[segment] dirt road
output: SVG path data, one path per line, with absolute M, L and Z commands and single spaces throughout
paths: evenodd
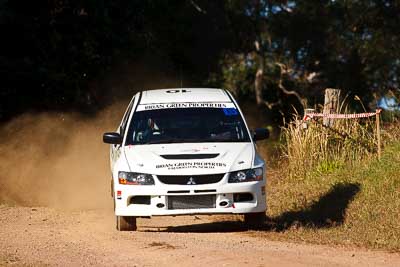
M 139 219 L 137 233 L 116 232 L 110 193 L 108 147 L 101 143 L 102 132 L 114 129 L 123 113 L 124 104 L 105 111 L 96 118 L 89 119 L 69 114 L 55 114 L 25 115 L 0 128 L 0 132 L 6 141 L 0 144 L 0 203 L 8 203 L 8 205 L 0 205 L 0 266 L 197 266 L 376 266 L 400 266 L 400 255 L 352 248 L 335 248 L 324 246 L 297 244 L 270 241 L 264 236 L 255 231 L 248 231 L 238 222 L 232 219 L 224 222 L 215 222 L 215 217 L 202 216 L 192 217 L 161 217 L 150 219 Z
M 101 266 L 239 266 L 247 265 L 254 266 L 400 266 L 400 255 L 352 248 L 334 248 L 322 246 L 295 244 L 271 241 L 259 238 L 255 232 L 244 229 L 239 222 L 233 220 L 225 222 L 215 222 L 210 216 L 182 217 L 159 217 L 151 219 L 139 219 L 137 232 L 116 232 L 111 209 L 98 210 L 63 211 L 49 208 L 13 207 L 2 205 L 0 209 L 0 266 L 86 266 L 90 265 Z

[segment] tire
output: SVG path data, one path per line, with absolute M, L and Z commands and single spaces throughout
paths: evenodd
M 114 190 L 113 179 L 111 179 L 111 197 L 114 198 Z
M 267 217 L 265 213 L 266 212 L 259 212 L 257 213 L 250 213 L 244 214 L 244 222 L 247 227 L 254 229 L 262 228 L 265 225 Z
M 116 229 L 119 231 L 135 231 L 137 230 L 136 221 L 136 217 L 132 216 L 116 216 Z

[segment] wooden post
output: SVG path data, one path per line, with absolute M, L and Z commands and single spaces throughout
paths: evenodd
M 381 160 L 381 142 L 380 125 L 380 110 L 376 110 L 376 124 L 377 138 L 378 154 L 378 159 Z
M 323 112 L 325 114 L 335 113 L 338 112 L 340 94 L 341 90 L 339 89 L 327 88 L 325 91 L 324 109 Z M 332 127 L 334 123 L 334 119 L 324 118 L 323 121 L 323 125 L 328 127 Z

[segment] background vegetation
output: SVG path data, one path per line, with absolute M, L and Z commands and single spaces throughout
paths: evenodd
M 326 87 L 340 88 L 352 94 L 357 94 L 366 103 L 373 103 L 374 95 L 398 87 L 398 80 L 400 60 L 400 5 L 398 1 L 385 0 L 347 1 L 234 0 L 222 1 L 190 0 L 161 1 L 101 0 L 0 0 L 0 26 L 2 37 L 0 44 L 0 73 L 2 80 L 0 95 L 0 119 L 5 120 L 26 110 L 71 109 L 85 112 L 97 110 L 111 101 L 113 95 L 119 95 L 115 88 L 102 82 L 103 78 L 120 64 L 127 61 L 136 62 L 144 69 L 148 65 L 155 66 L 175 79 L 185 81 L 183 86 L 208 86 L 225 87 L 236 93 L 243 100 L 257 102 L 262 110 L 267 109 L 271 118 L 278 122 L 295 107 L 300 111 L 305 102 L 310 106 L 321 102 L 322 92 Z M 130 72 L 141 72 L 137 68 Z

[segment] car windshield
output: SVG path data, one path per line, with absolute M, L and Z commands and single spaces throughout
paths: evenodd
M 148 144 L 154 144 L 204 142 L 251 142 L 244 122 L 240 114 L 236 108 L 173 108 L 171 109 L 162 109 L 139 111 L 135 112 L 131 121 L 128 132 L 125 145 Z

